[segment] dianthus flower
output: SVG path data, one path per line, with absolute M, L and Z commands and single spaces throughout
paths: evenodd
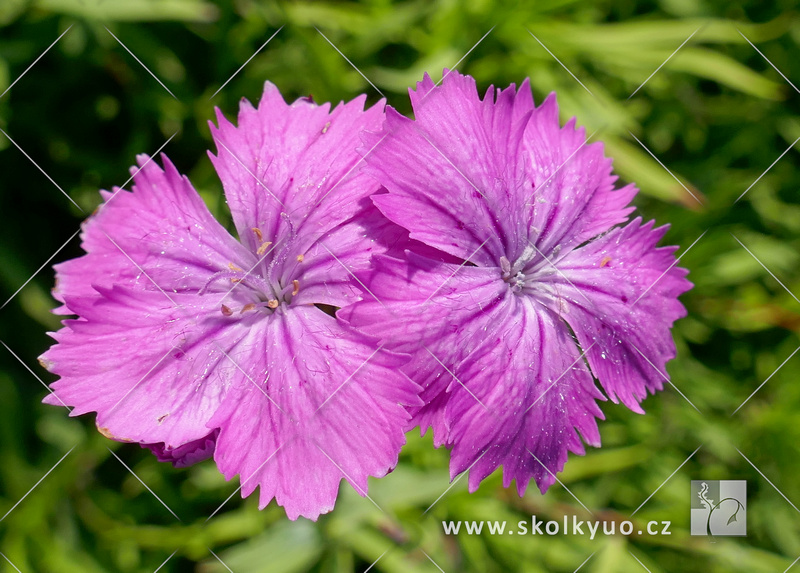
M 407 358 L 382 349 L 372 337 L 354 331 L 330 314 L 360 297 L 352 273 L 368 268 L 372 256 L 387 249 L 381 241 L 389 224 L 367 199 L 379 186 L 359 171 L 359 132 L 381 128 L 383 103 L 364 110 L 364 95 L 333 110 L 303 98 L 288 106 L 269 82 L 257 109 L 243 100 L 236 128 L 218 112 L 218 127 L 211 126 L 218 154 L 210 156 L 221 180 L 239 240 L 215 220 L 196 191 L 165 157 L 163 170 L 145 156 L 139 156 L 132 191 L 102 192 L 104 203 L 84 225 L 82 239 L 85 256 L 57 265 L 56 298 L 64 304 L 56 312 L 73 315 L 53 337 L 57 340 L 40 361 L 59 377 L 45 403 L 74 407 L 71 416 L 96 411 L 98 429 L 109 438 L 147 446 L 162 460 L 185 466 L 211 456 L 228 480 L 239 473 L 244 497 L 260 485 L 260 508 L 275 498 L 293 520 L 301 515 L 314 519 L 332 509 L 343 476 L 364 496 L 369 476 L 384 476 L 397 462 L 409 415 L 403 406 L 417 404 L 419 388 L 398 369 Z
M 618 188 L 601 143 L 588 144 L 583 129 L 576 129 L 574 119 L 561 128 L 554 94 L 535 108 L 528 82 L 479 96 L 473 78 L 447 71 L 442 86 L 435 86 L 427 75 L 411 94 L 415 120 L 407 119 L 388 107 L 383 132 L 365 136 L 367 171 L 389 191 L 372 197 L 383 214 L 425 247 L 407 250 L 404 257 L 377 254 L 374 269 L 362 275 L 368 296 L 338 314 L 360 329 L 378 336 L 387 348 L 413 355 L 405 370 L 422 388 L 423 407 L 413 408 L 410 427 L 433 428 L 434 445 L 451 447 L 451 476 L 469 469 L 470 491 L 502 464 L 505 488 L 514 480 L 521 496 L 532 478 L 544 492 L 567 461 L 568 452 L 584 453 L 583 443 L 600 446 L 597 418 L 603 417 L 596 400 L 605 399 L 592 378 L 596 378 L 608 398 L 640 413 L 642 399 L 663 387 L 665 363 L 677 353 L 669 329 L 686 311 L 676 297 L 690 288 L 685 270 L 675 266 L 674 247 L 655 247 L 668 229 L 635 219 L 623 226 L 634 207 L 628 206 L 637 191 L 633 184 Z

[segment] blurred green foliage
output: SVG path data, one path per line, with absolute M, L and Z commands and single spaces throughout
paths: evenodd
M 552 0 L 530 3 L 449 0 L 260 2 L 246 0 L 5 0 L 0 5 L 0 94 L 0 125 L 77 205 L 73 205 L 6 137 L 0 134 L 0 284 L 3 302 L 24 285 L 0 313 L 0 437 L 0 570 L 77 572 L 232 571 L 238 572 L 365 571 L 377 558 L 374 571 L 573 571 L 591 556 L 580 571 L 639 572 L 774 572 L 787 570 L 800 554 L 800 511 L 780 495 L 800 506 L 800 398 L 798 341 L 800 302 L 782 286 L 800 294 L 800 216 L 798 155 L 794 148 L 762 174 L 800 135 L 798 92 L 746 41 L 745 36 L 796 86 L 800 81 L 800 23 L 794 2 L 683 0 L 600 2 Z M 179 471 L 134 446 L 112 443 L 96 433 L 91 417 L 69 419 L 65 410 L 39 404 L 50 378 L 35 359 L 50 343 L 44 332 L 58 327 L 48 292 L 53 279 L 51 263 L 80 255 L 76 237 L 49 259 L 100 201 L 96 190 L 125 183 L 136 153 L 154 153 L 171 137 L 164 149 L 222 219 L 227 217 L 221 187 L 204 152 L 212 147 L 207 123 L 217 105 L 231 118 L 241 97 L 256 101 L 267 78 L 290 99 L 311 93 L 316 101 L 340 101 L 364 92 L 375 102 L 380 94 L 322 37 L 318 27 L 402 113 L 410 112 L 406 91 L 427 70 L 437 80 L 446 66 L 474 75 L 483 88 L 531 79 L 537 101 L 556 90 L 564 121 L 573 116 L 607 148 L 623 181 L 636 181 L 642 192 L 636 201 L 642 216 L 672 225 L 667 241 L 682 247 L 695 289 L 683 297 L 690 314 L 674 328 L 680 356 L 668 366 L 674 383 L 697 410 L 672 387 L 645 402 L 646 417 L 609 403 L 604 405 L 603 448 L 570 460 L 559 484 L 543 496 L 533 487 L 521 499 L 494 474 L 470 495 L 463 479 L 448 490 L 447 452 L 432 450 L 430 438 L 411 434 L 396 472 L 371 484 L 371 503 L 344 485 L 335 511 L 319 520 L 290 522 L 275 504 L 260 512 L 254 497 L 243 501 L 210 462 Z M 672 536 L 550 537 L 444 536 L 442 519 L 498 520 L 588 518 L 585 506 L 601 519 L 624 520 L 656 491 L 633 517 L 637 526 L 652 520 L 672 520 Z M 688 536 L 690 479 L 747 479 L 749 489 L 747 538 L 709 539 Z M 115 35 L 170 89 L 174 98 L 114 39 Z M 636 142 L 635 136 L 670 169 L 669 173 Z M 258 50 L 258 54 L 217 93 L 218 89 Z M 178 514 L 177 521 L 145 485 Z M 63 36 L 34 66 L 29 67 L 63 32 Z

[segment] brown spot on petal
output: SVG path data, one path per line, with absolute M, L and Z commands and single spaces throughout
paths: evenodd
M 166 413 L 157 418 L 157 422 L 160 424 L 162 423 L 164 419 L 170 415 L 169 413 Z
M 133 440 L 125 438 L 118 437 L 113 435 L 107 427 L 103 427 L 97 426 L 98 431 L 105 437 L 112 440 L 120 442 L 128 443 L 132 443 Z
M 49 371 L 53 365 L 54 364 L 50 361 L 42 357 L 39 357 L 38 360 L 39 363 L 44 369 Z
M 100 434 L 109 439 L 116 440 L 116 437 L 112 434 L 108 428 L 98 426 L 97 428 Z
M 322 130 L 322 134 L 325 134 L 328 130 L 331 124 L 330 120 L 329 122 L 326 123 Z

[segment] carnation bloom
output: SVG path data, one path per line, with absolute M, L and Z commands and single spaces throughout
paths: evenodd
M 597 378 L 607 397 L 639 413 L 644 396 L 663 387 L 665 363 L 676 355 L 669 327 L 686 312 L 676 297 L 690 288 L 685 270 L 675 266 L 674 247 L 655 247 L 667 229 L 636 219 L 626 224 L 636 190 L 632 184 L 615 190 L 611 166 L 600 143 L 587 144 L 584 130 L 575 128 L 574 120 L 561 128 L 554 94 L 535 108 L 528 82 L 479 97 L 474 79 L 451 71 L 438 88 L 427 75 L 411 94 L 415 122 L 388 108 L 383 132 L 366 137 L 368 172 L 389 191 L 372 198 L 385 216 L 409 231 L 410 237 L 426 245 L 425 255 L 411 248 L 404 258 L 377 255 L 374 269 L 363 276 L 369 294 L 364 300 L 338 312 L 340 317 L 380 338 L 387 347 L 413 355 L 405 371 L 423 386 L 424 407 L 412 408 L 412 425 L 433 429 L 435 446 L 451 446 L 451 476 L 470 468 L 470 491 L 502 464 L 505 488 L 514 480 L 521 496 L 532 477 L 544 492 L 565 464 L 569 451 L 584 454 L 583 441 L 596 447 L 601 443 L 596 419 L 603 416 L 595 401 L 605 399 L 592 378 Z
M 139 156 L 132 191 L 101 192 L 106 203 L 83 226 L 84 256 L 58 265 L 55 295 L 64 305 L 56 312 L 79 315 L 53 336 L 57 342 L 40 359 L 59 378 L 45 402 L 73 406 L 72 416 L 96 411 L 99 430 L 112 439 L 146 445 L 162 460 L 185 466 L 212 455 L 227 479 L 240 473 L 243 497 L 260 485 L 260 508 L 275 498 L 293 520 L 301 515 L 314 519 L 332 508 L 343 476 L 364 496 L 369 476 L 383 476 L 395 466 L 409 416 L 403 405 L 417 404 L 419 388 L 397 369 L 407 358 L 381 349 L 373 338 L 356 332 L 323 309 L 348 305 L 360 296 L 351 273 L 367 268 L 372 255 L 387 250 L 379 239 L 391 235 L 388 223 L 367 199 L 379 186 L 359 172 L 359 131 L 379 129 L 383 118 L 383 103 L 364 110 L 364 96 L 334 109 L 302 99 L 288 106 L 269 82 L 257 110 L 244 100 L 236 127 L 218 113 L 219 127 L 211 126 L 218 154 L 210 157 L 221 179 L 239 239 L 235 239 L 214 219 L 196 191 L 165 157 L 163 170 L 145 156 Z

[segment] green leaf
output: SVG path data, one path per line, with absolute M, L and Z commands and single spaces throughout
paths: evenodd
M 691 208 L 696 209 L 700 207 L 698 203 L 666 169 L 653 160 L 645 150 L 635 142 L 631 143 L 616 137 L 610 137 L 604 140 L 606 155 L 613 158 L 615 170 L 626 180 L 635 182 L 642 193 L 664 200 L 679 203 Z M 702 197 L 696 189 L 690 184 L 684 183 L 701 201 Z
M 669 62 L 670 68 L 676 71 L 684 71 L 703 78 L 711 79 L 729 87 L 743 92 L 767 99 L 777 100 L 783 98 L 784 89 L 782 85 L 767 79 L 737 61 L 718 52 L 702 48 L 685 48 Z
M 293 573 L 308 570 L 318 559 L 323 550 L 319 529 L 311 522 L 304 519 L 292 522 L 287 520 L 276 523 L 263 533 L 218 554 L 224 565 L 211 555 L 199 568 L 200 573 L 224 573 L 229 570 L 253 573 Z
M 6 25 L 17 19 L 24 11 L 28 6 L 27 0 L 4 0 L 0 4 L 0 26 Z
M 82 0 L 36 0 L 34 5 L 38 9 L 76 16 L 83 18 L 106 21 L 121 21 L 136 22 L 169 20 L 207 22 L 216 20 L 219 15 L 219 9 L 213 4 L 200 0 L 136 0 L 114 1 Z

